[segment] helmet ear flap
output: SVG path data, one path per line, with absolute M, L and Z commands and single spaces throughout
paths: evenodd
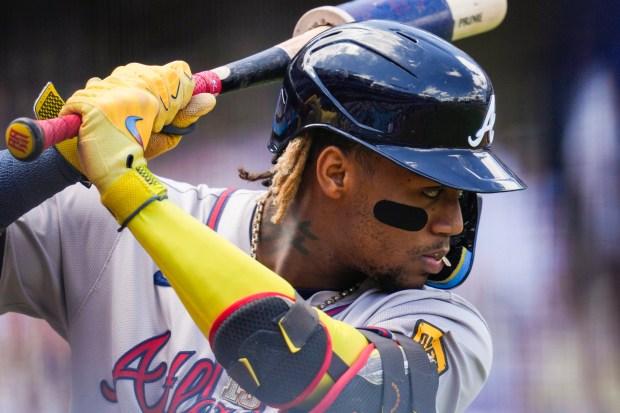
M 469 274 L 473 265 L 478 224 L 482 206 L 482 198 L 478 194 L 471 192 L 464 192 L 461 201 L 460 200 L 464 227 L 463 231 L 458 235 L 451 237 L 450 244 L 451 248 L 446 257 L 451 263 L 451 267 L 445 266 L 440 273 L 430 275 L 426 284 L 431 287 L 442 289 L 449 289 L 457 287 L 465 281 Z

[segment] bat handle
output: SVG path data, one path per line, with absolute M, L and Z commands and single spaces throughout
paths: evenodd
M 209 70 L 207 71 L 200 72 L 192 74 L 195 84 L 193 95 L 201 93 L 208 93 L 212 94 L 217 95 L 222 92 L 222 82 L 219 75 L 213 71 Z
M 77 136 L 81 123 L 81 116 L 74 114 L 70 114 L 63 116 L 47 120 L 37 120 L 25 117 L 18 118 L 9 124 L 5 136 L 6 144 L 11 154 L 17 159 L 27 162 L 32 161 L 39 157 L 44 150 L 64 140 Z
M 17 159 L 27 162 L 37 159 L 43 151 L 56 144 L 70 138 L 77 136 L 81 125 L 81 116 L 73 113 L 55 118 L 44 120 L 37 120 L 25 117 L 18 118 L 9 124 L 5 134 L 6 145 L 12 155 Z M 222 88 L 222 83 L 218 75 L 211 71 L 205 71 L 193 74 L 195 85 L 193 94 L 204 93 L 220 94 Z

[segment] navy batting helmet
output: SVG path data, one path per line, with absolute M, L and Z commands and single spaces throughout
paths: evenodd
M 444 185 L 473 193 L 465 196 L 462 205 L 466 231 L 453 239 L 451 254 L 455 268 L 431 277 L 428 284 L 443 288 L 451 288 L 461 283 L 469 272 L 473 258 L 475 236 L 479 214 L 479 198 L 475 194 L 525 189 L 524 183 L 492 153 L 490 147 L 494 137 L 495 95 L 490 79 L 474 60 L 452 44 L 429 33 L 400 23 L 379 20 L 346 24 L 329 29 L 311 40 L 292 60 L 285 75 L 274 118 L 269 150 L 277 154 L 282 152 L 289 141 L 297 135 L 317 128 L 326 129 L 359 143 L 407 169 Z

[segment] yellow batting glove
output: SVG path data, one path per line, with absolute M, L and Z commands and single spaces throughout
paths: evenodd
M 145 153 L 146 160 L 151 159 L 175 147 L 183 135 L 189 133 L 198 119 L 211 111 L 215 105 L 215 96 L 206 93 L 193 96 L 188 105 L 178 112 L 172 123 L 163 128 L 169 132 L 152 133 Z M 65 102 L 52 83 L 48 82 L 34 103 L 35 115 L 37 119 L 57 118 Z M 79 162 L 79 158 L 77 146 L 77 136 L 63 141 L 55 145 L 55 149 L 76 169 L 84 176 L 84 173 Z M 173 133 L 168 129 L 172 127 L 177 128 L 179 133 Z
M 76 92 L 62 109 L 61 114 L 76 113 L 83 117 L 78 139 L 79 161 L 85 175 L 99 190 L 102 202 L 123 226 L 143 207 L 152 201 L 165 198 L 167 189 L 147 170 L 144 149 L 148 146 L 152 130 L 157 132 L 174 120 L 181 109 L 186 107 L 192 96 L 194 84 L 189 67 L 185 62 L 174 62 L 164 66 L 147 66 L 134 63 L 115 69 L 110 76 L 102 80 L 97 78 L 90 79 L 85 88 Z

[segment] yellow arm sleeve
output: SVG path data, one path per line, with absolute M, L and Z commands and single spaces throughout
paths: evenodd
M 236 304 L 267 295 L 279 295 L 295 301 L 295 290 L 288 282 L 269 269 L 252 258 L 205 225 L 187 214 L 169 200 L 162 200 L 148 205 L 128 223 L 128 227 L 135 237 L 155 261 L 174 289 L 194 321 L 206 337 L 211 340 L 212 329 L 220 317 L 224 317 Z M 355 328 L 345 323 L 332 319 L 324 312 L 314 309 L 328 332 L 333 350 L 349 367 L 353 364 L 368 344 L 366 338 Z M 313 404 L 325 394 L 334 383 L 326 373 L 320 383 L 306 400 Z
M 208 337 L 215 320 L 232 305 L 253 295 L 268 293 L 283 295 L 294 301 L 295 292 L 292 286 L 283 279 L 224 239 L 210 228 L 184 212 L 168 199 L 148 205 L 128 223 L 128 228 L 153 259 L 177 293 L 186 308 L 203 333 Z

